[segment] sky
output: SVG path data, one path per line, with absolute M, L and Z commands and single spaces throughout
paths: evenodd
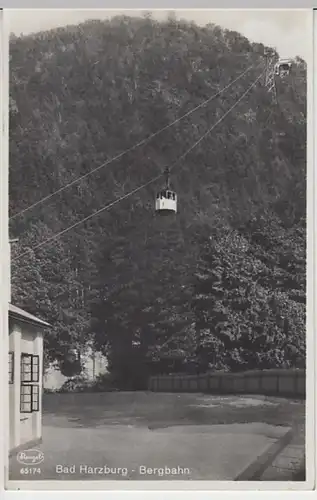
M 281 57 L 285 58 L 299 56 L 307 60 L 310 54 L 310 45 L 312 34 L 311 21 L 311 10 L 299 10 L 295 9 L 283 10 L 263 10 L 259 9 L 249 10 L 234 10 L 230 9 L 220 10 L 200 10 L 176 10 L 177 17 L 194 21 L 200 25 L 211 23 L 217 24 L 224 28 L 240 32 L 252 42 L 260 42 L 277 49 Z M 77 24 L 89 19 L 103 19 L 110 18 L 116 15 L 141 16 L 145 11 L 132 10 L 118 11 L 113 10 L 53 9 L 14 9 L 9 12 L 10 31 L 17 35 L 33 33 L 71 24 Z M 168 11 L 164 10 L 153 10 L 152 17 L 161 20 L 166 18 Z

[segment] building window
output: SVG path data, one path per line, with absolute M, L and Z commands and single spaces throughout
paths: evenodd
M 9 352 L 9 384 L 13 384 L 14 382 L 14 354 L 13 352 Z
M 24 352 L 21 356 L 21 383 L 34 383 L 39 382 L 39 355 L 24 354 Z
M 23 384 L 25 385 L 21 385 L 20 409 L 21 413 L 31 413 L 32 411 L 32 385 L 27 384 L 29 385 Z
M 37 355 L 33 355 L 32 358 L 32 382 L 39 382 L 39 356 Z
M 33 385 L 32 388 L 32 411 L 34 412 L 38 412 L 39 410 L 39 386 L 37 385 Z
M 30 354 L 22 353 L 21 358 L 21 381 L 20 404 L 20 409 L 21 413 L 30 413 L 39 411 L 39 356 Z
M 39 411 L 39 385 L 23 384 L 21 387 L 21 400 L 20 409 L 21 413 L 30 413 Z

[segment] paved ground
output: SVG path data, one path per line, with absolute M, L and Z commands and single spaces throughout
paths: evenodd
M 260 476 L 259 479 L 263 481 L 305 481 L 305 457 L 304 448 L 305 437 L 303 428 L 295 432 L 293 437 L 289 444 L 281 450 L 281 451 L 273 461 Z
M 21 467 L 13 456 L 10 466 L 10 480 L 33 480 L 118 479 L 238 480 L 286 480 L 285 463 L 294 475 L 295 467 L 290 466 L 292 458 L 288 449 L 288 462 L 273 464 L 289 446 L 293 445 L 292 452 L 298 463 L 304 457 L 304 402 L 258 396 L 228 396 L 224 397 L 198 394 L 168 394 L 144 392 L 73 394 L 47 395 L 44 400 L 43 443 L 40 448 L 44 454 L 44 461 L 40 466 L 41 472 L 25 475 L 20 473 Z M 267 468 L 273 461 L 272 471 Z

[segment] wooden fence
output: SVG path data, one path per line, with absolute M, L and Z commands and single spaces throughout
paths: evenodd
M 280 396 L 287 396 L 304 398 L 306 393 L 306 374 L 305 369 L 275 369 L 271 370 L 257 370 L 238 373 L 217 372 L 200 375 L 180 375 L 176 374 L 164 376 L 155 376 L 150 378 L 149 383 L 149 390 L 156 392 L 198 392 L 216 394 L 258 394 Z

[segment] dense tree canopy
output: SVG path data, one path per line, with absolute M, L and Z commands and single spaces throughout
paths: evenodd
M 249 68 L 229 89 L 155 138 L 10 221 L 11 237 L 20 237 L 12 256 L 31 250 L 12 264 L 13 301 L 53 324 L 45 337 L 47 359 L 62 361 L 71 347 L 83 352 L 89 343 L 108 355 L 111 366 L 123 384 L 139 366 L 142 380 L 162 358 L 195 359 L 203 369 L 211 366 L 229 369 L 298 365 L 305 359 L 305 245 L 306 223 L 306 63 L 299 58 L 294 60 L 291 76 L 277 80 L 277 103 L 272 98 L 262 78 L 214 130 L 177 165 L 172 173 L 172 183 L 179 196 L 179 214 L 161 220 L 153 211 L 155 191 L 161 187 L 159 181 L 38 249 L 33 247 L 151 179 L 176 160 L 222 117 L 265 69 L 264 45 L 251 43 L 240 34 L 212 25 L 201 27 L 171 18 L 159 23 L 146 16 L 140 19 L 120 17 L 107 21 L 95 21 L 20 38 L 11 37 L 10 50 L 10 217 L 16 214 L 127 149 L 202 103 Z

